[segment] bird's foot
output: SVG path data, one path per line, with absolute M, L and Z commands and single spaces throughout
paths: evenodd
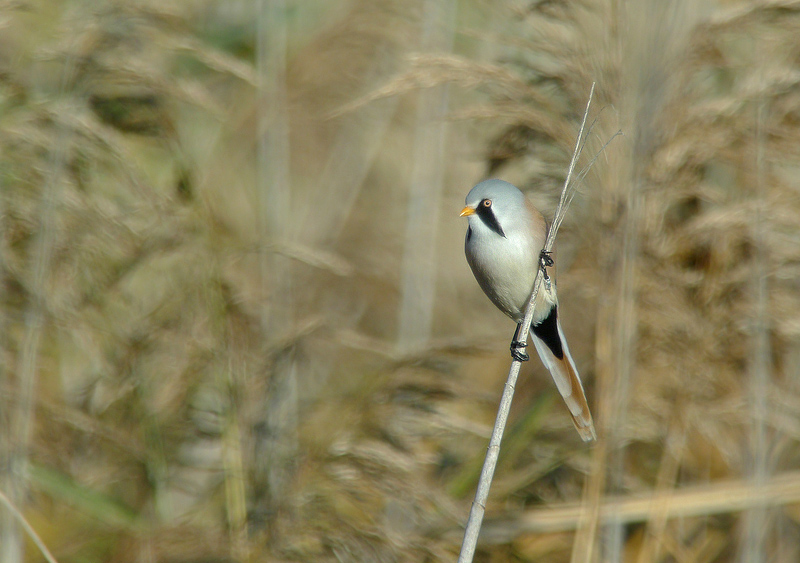
M 554 262 L 551 256 L 551 252 L 549 251 L 542 250 L 540 254 L 540 268 L 542 272 L 544 281 L 549 285 L 550 279 L 548 274 L 546 268 L 554 265 Z
M 554 261 L 551 256 L 551 251 L 542 250 L 540 254 L 540 267 L 547 279 L 547 275 L 546 268 L 554 266 Z
M 514 360 L 522 362 L 528 361 L 530 359 L 528 354 L 523 350 L 527 347 L 527 343 L 516 340 L 512 340 L 510 347 L 511 355 Z

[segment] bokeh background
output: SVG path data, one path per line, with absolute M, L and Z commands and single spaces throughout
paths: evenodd
M 61 563 L 344 562 L 454 561 L 507 371 L 513 325 L 482 295 L 463 258 L 463 196 L 481 178 L 500 177 L 519 185 L 548 217 L 553 213 L 592 82 L 597 83 L 581 170 L 620 129 L 586 176 L 559 234 L 557 260 L 562 321 L 594 411 L 600 441 L 583 446 L 543 366 L 532 360 L 522 369 L 476 560 L 488 562 L 796 562 L 800 555 L 800 1 L 532 0 L 93 0 L 0 2 L 0 282 L 0 491 Z M 0 562 L 45 560 L 11 509 L 0 508 Z

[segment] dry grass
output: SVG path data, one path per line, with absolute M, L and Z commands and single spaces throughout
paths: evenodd
M 625 132 L 595 166 L 559 232 L 558 264 L 563 323 L 598 417 L 599 445 L 582 449 L 541 368 L 531 365 L 522 373 L 487 510 L 487 534 L 477 553 L 479 561 L 796 561 L 800 555 L 797 481 L 800 398 L 800 287 L 798 148 L 800 144 L 800 6 L 791 1 L 726 3 L 516 2 L 504 9 L 480 0 L 459 3 L 453 52 L 419 52 L 424 2 L 355 0 L 345 3 L 289 4 L 282 16 L 259 21 L 251 3 L 119 2 L 89 3 L 8 2 L 0 5 L 0 108 L 2 317 L 0 486 L 59 561 L 454 561 L 508 363 L 507 342 L 513 329 L 480 293 L 462 257 L 463 226 L 456 216 L 465 191 L 487 173 L 517 183 L 550 215 L 555 205 L 589 84 L 598 81 L 598 118 L 588 155 L 621 126 Z M 415 300 L 401 256 L 420 241 L 406 231 L 407 193 L 415 176 L 414 148 L 427 113 L 416 94 L 429 88 L 449 89 L 441 194 L 424 203 L 438 219 L 436 246 L 423 254 L 434 265 L 416 276 L 437 282 L 433 304 L 418 328 L 422 342 L 398 347 L 399 308 Z M 0 559 L 39 560 L 14 518 L 1 511 Z M 275 49 L 261 50 L 285 31 L 286 75 L 273 75 Z M 283 119 L 288 129 L 283 138 L 269 124 Z

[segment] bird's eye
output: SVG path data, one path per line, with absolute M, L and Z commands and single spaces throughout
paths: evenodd
M 487 208 L 491 207 L 492 203 L 493 202 L 489 199 L 484 199 L 482 202 L 483 206 Z

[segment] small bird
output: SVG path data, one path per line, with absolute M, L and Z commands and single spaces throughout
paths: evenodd
M 468 218 L 465 246 L 466 257 L 475 277 L 483 291 L 496 306 L 518 324 L 511 345 L 511 354 L 514 359 L 524 361 L 530 359 L 524 350 L 528 343 L 517 340 L 539 267 L 543 270 L 544 276 L 537 297 L 530 335 L 542 361 L 549 371 L 570 412 L 575 426 L 582 440 L 587 442 L 596 439 L 595 429 L 578 371 L 572 358 L 558 318 L 558 303 L 555 284 L 548 274 L 546 267 L 554 264 L 548 253 L 543 250 L 549 228 L 544 218 L 519 189 L 507 182 L 497 179 L 491 179 L 479 183 L 469 191 L 460 216 Z

